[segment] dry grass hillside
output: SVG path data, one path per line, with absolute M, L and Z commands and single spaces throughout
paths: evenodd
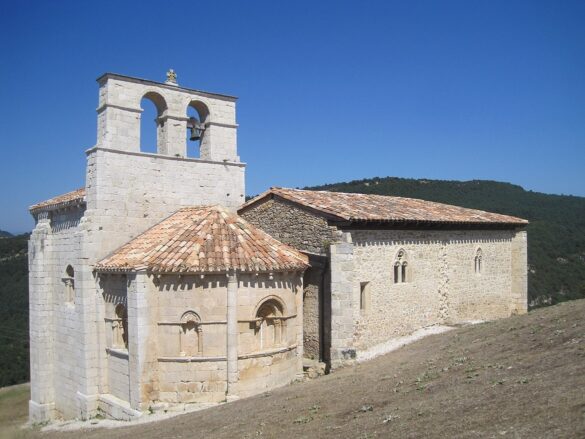
M 94 438 L 105 437 L 128 438 L 378 438 L 585 438 L 585 299 L 536 310 L 527 315 L 457 329 L 447 333 L 428 337 L 385 356 L 354 367 L 349 367 L 322 378 L 285 387 L 260 396 L 159 422 L 125 427 L 114 430 L 99 429 L 71 432 L 10 431 L 21 438 Z M 2 422 L 14 421 L 14 414 L 2 417 Z M 6 398 L 0 397 L 0 404 L 5 404 Z

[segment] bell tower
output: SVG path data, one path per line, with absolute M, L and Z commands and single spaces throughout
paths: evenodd
M 191 131 L 190 139 L 201 142 L 199 158 L 204 160 L 238 162 L 237 149 L 237 126 L 235 118 L 235 97 L 185 88 L 178 85 L 176 73 L 171 69 L 167 74 L 167 82 L 161 83 L 109 73 L 105 74 L 98 78 L 99 90 L 97 147 L 130 152 L 141 152 L 140 130 L 142 110 L 140 104 L 143 99 L 148 99 L 155 105 L 157 112 L 156 122 L 157 128 L 157 154 L 178 157 L 187 157 L 187 128 Z M 199 117 L 188 117 L 189 108 L 195 109 Z
M 97 232 L 104 235 L 95 251 L 95 257 L 100 258 L 182 207 L 219 204 L 233 211 L 244 202 L 244 180 L 245 164 L 240 162 L 237 152 L 236 97 L 185 88 L 178 85 L 176 73 L 170 69 L 165 82 L 158 82 L 109 73 L 98 77 L 99 95 L 97 133 L 97 145 L 87 151 L 86 195 L 87 209 L 86 217 L 98 226 Z M 141 103 L 145 99 L 150 100 L 156 108 L 156 153 L 141 152 L 140 124 L 153 122 L 141 120 L 142 110 Z M 190 157 L 187 148 L 188 137 L 201 144 L 199 157 Z
M 104 237 L 96 240 L 95 258 L 100 258 L 182 207 L 201 205 L 220 205 L 235 211 L 244 201 L 244 182 L 245 164 L 240 162 L 237 150 L 236 97 L 192 89 L 179 86 L 176 73 L 170 70 L 164 83 L 109 73 L 98 77 L 99 95 L 97 114 L 97 145 L 87 151 L 86 194 L 86 221 L 98 227 L 92 231 Z M 156 109 L 156 153 L 141 151 L 140 124 L 153 122 L 141 119 L 142 113 L 141 102 L 151 100 Z M 199 157 L 188 156 L 198 145 L 200 150 Z M 189 137 L 198 143 L 186 149 Z
M 93 344 L 100 337 L 97 331 L 103 310 L 95 304 L 95 279 L 93 273 L 93 265 L 122 245 L 183 207 L 202 205 L 220 205 L 235 211 L 244 201 L 244 184 L 245 164 L 240 162 L 237 152 L 236 97 L 179 87 L 174 72 L 169 71 L 166 82 L 158 82 L 109 73 L 98 78 L 99 90 L 97 144 L 86 152 L 87 158 L 85 196 L 86 208 L 77 232 L 80 240 L 80 263 L 76 271 L 78 290 L 77 314 L 83 316 L 78 327 L 83 343 L 78 362 L 82 370 L 90 370 L 95 367 Z M 140 123 L 153 122 L 141 120 L 143 111 L 140 105 L 143 99 L 151 99 L 157 111 L 156 124 L 157 144 L 156 153 L 141 152 Z M 96 396 L 100 387 L 105 385 L 101 375 L 92 374 L 78 378 L 78 413 L 92 413 L 96 406 Z M 187 147 L 187 134 L 198 134 L 200 145 L 200 157 L 189 157 Z M 188 116 L 189 108 L 194 108 L 198 117 L 195 126 Z
M 244 184 L 245 164 L 240 162 L 237 152 L 236 97 L 180 87 L 175 72 L 169 70 L 165 83 L 108 73 L 98 78 L 99 90 L 97 144 L 86 151 L 87 161 L 85 187 L 34 207 L 32 211 L 38 221 L 30 241 L 31 400 L 29 404 L 31 421 L 42 422 L 57 415 L 86 419 L 97 413 L 101 395 L 109 393 L 108 360 L 104 355 L 105 325 L 105 303 L 96 284 L 95 264 L 118 248 L 183 207 L 203 205 L 220 205 L 234 212 L 244 201 Z M 156 153 L 141 151 L 140 124 L 153 122 L 142 120 L 141 102 L 151 100 L 156 109 Z M 144 291 L 137 288 L 126 296 L 128 316 L 139 311 L 138 297 L 144 297 Z M 136 369 L 128 368 L 130 382 L 137 377 L 143 352 L 128 360 Z M 126 286 L 137 285 L 135 277 L 120 274 Z M 198 148 L 198 157 L 189 155 Z M 197 143 L 187 148 L 187 141 Z

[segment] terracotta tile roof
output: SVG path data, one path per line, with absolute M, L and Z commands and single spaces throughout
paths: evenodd
M 510 216 L 417 199 L 390 196 L 350 193 L 319 191 L 279 188 L 271 188 L 270 190 L 245 203 L 238 211 L 243 211 L 260 200 L 268 196 L 275 196 L 312 209 L 334 220 L 354 222 L 399 222 L 485 224 L 510 224 L 517 225 L 528 224 L 526 220 Z
M 76 190 L 60 195 L 39 203 L 33 205 L 29 207 L 29 212 L 34 213 L 43 210 L 50 210 L 58 208 L 76 204 L 84 202 L 85 198 L 85 188 L 81 188 Z
M 233 270 L 248 272 L 259 272 L 302 270 L 308 266 L 308 258 L 291 247 L 281 243 L 236 215 L 218 206 L 204 206 L 183 208 L 134 239 L 98 263 L 95 268 L 99 271 L 127 271 L 144 267 L 153 272 L 164 273 L 209 273 Z

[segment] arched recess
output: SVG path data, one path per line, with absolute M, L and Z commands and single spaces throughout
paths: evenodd
M 143 95 L 140 102 L 140 106 L 143 111 L 141 116 L 140 137 L 140 148 L 141 152 L 160 153 L 164 150 L 164 145 L 166 141 L 167 134 L 166 123 L 164 116 L 167 110 L 167 104 L 163 96 L 158 93 L 153 91 L 149 91 Z
M 182 314 L 180 321 L 180 356 L 192 356 L 201 355 L 203 347 L 202 344 L 202 336 L 201 317 L 194 311 L 190 310 Z
M 393 279 L 394 283 L 407 283 L 410 279 L 410 270 L 407 253 L 404 249 L 400 249 L 396 254 L 393 264 Z
M 207 129 L 206 125 L 210 119 L 210 114 L 208 106 L 201 101 L 193 100 L 187 106 L 186 115 L 188 119 L 186 136 L 188 146 L 187 151 L 187 155 L 191 157 L 201 157 L 206 154 L 201 152 L 209 146 L 209 134 L 206 134 Z
M 286 321 L 284 318 L 284 305 L 278 298 L 274 296 L 262 300 L 256 308 L 255 315 L 255 330 L 254 332 L 257 343 L 258 350 L 268 349 L 282 344 L 286 338 Z
M 115 318 L 113 322 L 113 341 L 114 347 L 119 348 L 128 349 L 128 318 L 127 311 L 126 307 L 122 304 L 118 304 L 115 308 Z

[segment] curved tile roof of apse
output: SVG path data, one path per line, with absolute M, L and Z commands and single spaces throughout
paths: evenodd
M 39 203 L 33 205 L 28 208 L 31 213 L 35 213 L 44 210 L 51 210 L 77 204 L 83 203 L 85 200 L 85 188 L 81 188 L 76 190 L 57 196 Z
M 499 224 L 522 225 L 528 224 L 527 220 L 511 216 L 417 199 L 367 194 L 290 189 L 274 187 L 244 204 L 239 210 L 241 212 L 266 197 L 278 197 L 312 209 L 334 220 L 354 222 L 408 222 L 458 224 Z
M 210 273 L 234 270 L 244 272 L 270 272 L 304 270 L 308 265 L 308 257 L 294 249 L 278 241 L 233 213 L 219 206 L 185 207 L 129 242 L 101 261 L 94 267 L 98 271 L 130 271 L 141 268 L 157 273 Z

